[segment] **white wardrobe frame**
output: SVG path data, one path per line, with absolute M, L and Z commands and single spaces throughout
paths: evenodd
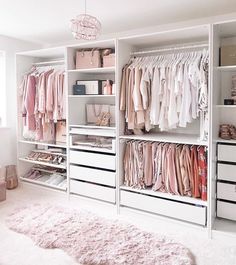
M 150 213 L 148 207 L 142 210 L 132 209 L 136 207 L 131 207 L 130 210 L 150 216 L 154 216 L 168 220 L 168 219 L 178 223 L 199 229 L 210 236 L 217 232 L 223 232 L 228 229 L 215 228 L 214 225 L 216 218 L 216 202 L 215 191 L 216 185 L 215 181 L 216 169 L 216 135 L 218 131 L 218 126 L 217 115 L 213 115 L 215 108 L 213 104 L 214 100 L 213 86 L 216 82 L 217 78 L 216 68 L 218 65 L 218 58 L 217 56 L 219 47 L 216 35 L 216 28 L 219 23 L 236 23 L 235 20 L 184 28 L 125 37 L 114 39 L 97 41 L 55 48 L 44 49 L 20 53 L 16 54 L 17 89 L 18 89 L 23 73 L 30 69 L 31 62 L 42 62 L 54 60 L 63 57 L 65 61 L 65 66 L 67 83 L 67 121 L 70 121 L 69 112 L 70 96 L 68 92 L 73 82 L 69 79 L 69 72 L 73 72 L 70 67 L 72 65 L 70 51 L 74 49 L 101 47 L 109 47 L 109 44 L 113 43 L 116 51 L 116 61 L 114 69 L 110 70 L 115 73 L 116 91 L 115 101 L 116 107 L 116 201 L 114 204 L 118 213 L 123 213 L 123 205 L 121 208 L 121 192 L 131 189 L 121 187 L 123 176 L 123 171 L 122 167 L 123 159 L 124 145 L 127 139 L 139 139 L 188 144 L 193 144 L 202 145 L 201 141 L 194 137 L 186 137 L 179 134 L 179 138 L 172 136 L 145 135 L 144 137 L 128 136 L 123 135 L 124 125 L 122 115 L 119 109 L 119 92 L 122 70 L 123 67 L 130 57 L 130 53 L 136 51 L 154 50 L 165 47 L 172 47 L 185 44 L 189 44 L 203 42 L 208 44 L 210 57 L 209 66 L 209 132 L 208 141 L 202 144 L 208 147 L 208 198 L 207 202 L 201 202 L 202 205 L 207 207 L 207 221 L 206 225 L 198 225 L 191 223 L 178 220 L 178 216 L 173 219 L 168 217 L 168 209 L 160 213 L 166 217 Z M 21 124 L 19 100 L 18 101 L 18 136 L 17 143 L 18 173 L 20 177 L 24 173 L 29 166 L 25 166 L 20 159 L 24 155 L 32 149 L 32 143 L 28 141 L 22 140 L 21 131 Z M 67 170 L 69 169 L 70 163 L 69 150 L 70 152 L 69 141 L 69 122 L 67 122 Z M 67 176 L 68 185 L 66 194 L 70 199 L 70 172 L 68 171 Z M 97 74 L 101 74 L 104 70 L 98 69 L 96 70 L 80 70 L 85 73 L 91 71 Z M 195 203 L 196 199 L 183 197 L 182 200 L 188 203 Z M 160 197 L 171 200 L 173 195 L 165 194 L 160 195 Z M 236 226 L 231 224 L 232 229 L 230 229 L 229 234 L 235 236 L 234 230 Z M 145 191 L 141 191 L 142 195 L 150 200 L 150 196 L 145 196 Z M 228 223 L 223 221 L 226 227 Z M 154 191 L 153 194 L 147 193 L 147 195 L 154 195 Z M 138 43 L 135 47 L 134 43 Z

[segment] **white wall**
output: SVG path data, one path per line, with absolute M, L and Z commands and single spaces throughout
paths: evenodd
M 15 70 L 15 53 L 21 51 L 42 48 L 37 44 L 26 42 L 0 35 L 0 50 L 4 50 L 6 53 L 6 119 L 7 125 L 6 123 L 7 128 L 0 128 L 0 165 L 16 164 L 16 127 L 17 117 L 16 112 L 17 114 L 16 99 L 17 99 L 16 92 L 16 83 L 15 79 L 16 75 Z

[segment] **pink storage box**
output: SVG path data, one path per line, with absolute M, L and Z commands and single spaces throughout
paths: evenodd
M 115 53 L 112 53 L 106 56 L 103 56 L 103 67 L 111 67 L 115 66 Z
M 6 182 L 2 181 L 0 183 L 0 202 L 6 200 Z

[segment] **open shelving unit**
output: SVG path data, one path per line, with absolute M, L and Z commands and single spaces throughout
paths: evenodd
M 65 169 L 68 167 L 65 165 L 61 165 L 44 162 L 40 161 L 30 160 L 26 158 L 28 154 L 32 151 L 36 149 L 41 152 L 50 153 L 47 148 L 57 148 L 65 150 L 65 154 L 61 154 L 65 157 L 67 157 L 66 153 L 67 149 L 67 143 L 57 142 L 50 142 L 36 141 L 28 139 L 23 137 L 23 131 L 21 109 L 21 103 L 19 93 L 17 93 L 18 97 L 17 101 L 18 119 L 18 130 L 17 134 L 18 138 L 17 142 L 18 162 L 17 160 L 18 168 L 18 173 L 19 177 L 23 183 L 25 182 L 37 185 L 46 187 L 54 190 L 65 191 L 68 189 L 66 188 L 62 188 L 39 181 L 26 178 L 24 176 L 34 165 L 38 165 L 58 169 Z M 65 68 L 66 63 L 65 58 L 65 47 L 55 47 L 57 48 L 52 48 L 29 51 L 16 54 L 17 78 L 17 90 L 22 82 L 23 75 L 29 71 L 33 66 L 38 67 L 54 67 L 60 66 L 60 68 Z
M 236 44 L 236 21 L 221 23 L 217 23 L 147 34 L 129 36 L 113 39 L 80 43 L 63 47 L 45 49 L 21 53 L 16 55 L 17 65 L 17 87 L 19 87 L 23 75 L 33 65 L 65 64 L 65 74 L 67 93 L 67 143 L 48 143 L 23 139 L 22 132 L 19 105 L 18 109 L 18 171 L 20 179 L 24 182 L 65 192 L 70 197 L 82 196 L 109 203 L 115 207 L 118 213 L 123 213 L 130 210 L 155 216 L 165 217 L 171 220 L 178 220 L 184 223 L 201 229 L 209 235 L 220 233 L 224 233 L 236 236 L 236 226 L 235 222 L 216 217 L 217 207 L 217 161 L 216 157 L 218 144 L 236 145 L 236 140 L 228 140 L 220 139 L 218 135 L 219 125 L 223 123 L 231 123 L 236 125 L 236 106 L 223 105 L 223 99 L 230 97 L 231 79 L 232 75 L 236 73 L 236 66 L 219 66 L 219 49 L 222 44 Z M 131 53 L 138 52 L 142 53 L 148 50 L 157 50 L 174 47 L 188 46 L 199 43 L 208 46 L 210 56 L 209 69 L 209 96 L 208 103 L 209 119 L 208 124 L 209 134 L 207 140 L 200 140 L 200 118 L 196 120 L 185 128 L 179 128 L 167 133 L 161 132 L 156 129 L 147 134 L 141 135 L 124 135 L 124 113 L 119 110 L 119 99 L 122 70 L 123 66 L 129 61 Z M 147 189 L 143 190 L 124 186 L 124 178 L 123 157 L 127 142 L 133 140 L 205 146 L 208 150 L 208 201 L 203 201 L 197 198 L 168 194 Z M 38 146 L 61 148 L 66 149 L 67 165 L 58 168 L 67 169 L 67 189 L 61 189 L 49 184 L 23 178 L 24 174 L 35 164 L 41 164 L 24 158 Z M 114 67 L 86 69 L 75 69 L 75 56 L 77 49 L 110 48 L 115 49 L 116 61 Z M 116 85 L 116 93 L 112 95 L 73 95 L 73 86 L 77 80 L 99 80 L 112 79 Z M 106 104 L 115 106 L 115 124 L 111 127 L 99 127 L 86 123 L 86 104 Z M 73 145 L 72 137 L 79 138 L 84 136 L 96 136 L 111 137 L 115 142 L 115 149 L 107 150 L 99 147 L 85 147 Z M 53 166 L 46 163 L 42 163 L 47 166 Z

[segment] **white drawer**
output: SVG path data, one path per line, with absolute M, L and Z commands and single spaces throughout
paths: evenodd
M 99 185 L 82 182 L 75 180 L 70 180 L 70 193 L 72 193 L 76 194 L 93 198 L 109 202 L 114 203 L 115 203 L 116 199 L 115 200 L 116 197 L 115 192 L 116 194 L 116 190 L 113 188 L 104 187 Z
M 234 165 L 218 163 L 218 170 L 217 177 L 219 180 L 223 180 L 227 181 L 236 182 L 236 165 Z
M 116 173 L 113 172 L 96 169 L 71 165 L 70 166 L 70 178 L 87 181 L 90 182 L 102 184 L 115 187 L 116 185 L 115 180 L 116 182 Z
M 228 145 L 218 144 L 218 159 L 219 161 L 236 162 L 236 145 Z
M 183 220 L 201 225 L 206 225 L 206 207 L 200 207 L 188 204 L 185 204 L 167 200 L 162 199 L 148 196 L 127 191 L 121 191 L 121 205 L 130 207 L 165 216 L 178 219 Z
M 222 199 L 232 201 L 236 201 L 236 185 L 233 184 L 223 183 L 218 182 L 217 185 L 217 197 L 218 199 Z
M 217 201 L 217 216 L 223 218 L 231 220 L 236 221 L 236 204 L 232 203 L 225 202 L 221 201 Z
M 116 168 L 116 157 L 112 155 L 101 154 L 97 153 L 87 152 L 70 150 L 70 163 L 74 163 L 75 164 L 88 166 L 102 168 L 106 169 L 115 170 Z

